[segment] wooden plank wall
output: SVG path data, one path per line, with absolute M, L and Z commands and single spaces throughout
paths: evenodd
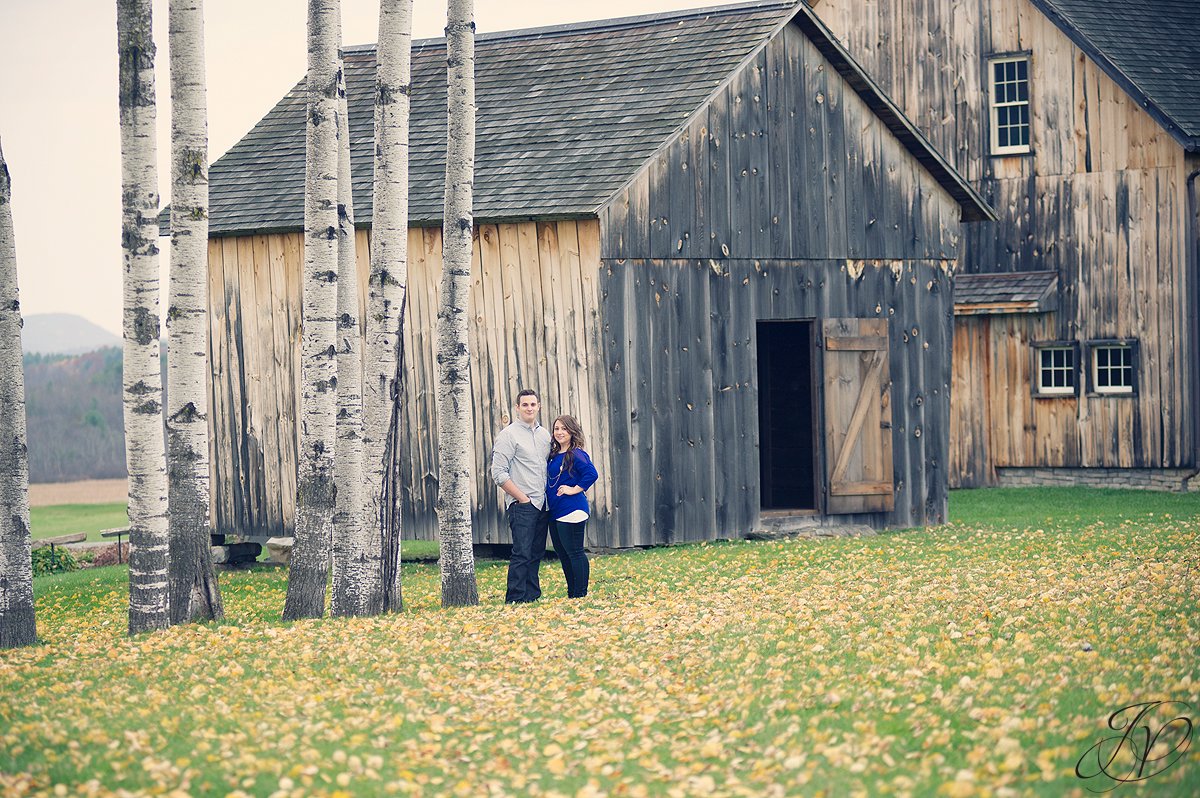
M 1002 466 L 1101 466 L 1179 467 L 1196 464 L 1196 424 L 1195 287 L 1186 254 L 1186 166 L 1183 148 L 1113 80 L 1027 0 L 927 0 L 916 4 L 853 0 L 819 0 L 814 9 L 868 72 L 999 212 L 1000 222 L 966 225 L 960 267 L 969 272 L 1051 270 L 1059 273 L 1059 310 L 1040 320 L 1021 317 L 959 324 L 959 335 L 981 336 L 976 342 L 956 342 L 956 387 L 964 390 L 954 402 L 956 480 L 975 485 Z M 1131 337 L 1140 343 L 1139 395 L 1131 398 L 1030 399 L 1028 343 L 1034 340 L 1093 340 Z M 1031 53 L 1032 155 L 989 158 L 986 60 L 990 54 Z M 988 351 L 994 357 L 988 382 L 993 411 L 985 416 L 976 405 L 985 389 L 979 357 Z M 1017 338 L 1000 339 L 1003 330 L 1011 330 Z M 977 426 L 990 417 L 992 429 Z
M 940 522 L 946 514 L 952 314 L 949 276 L 960 238 L 959 207 L 884 126 L 798 29 L 788 26 L 718 92 L 601 211 L 603 328 L 609 366 L 614 478 L 613 495 L 614 540 L 621 546 L 743 536 L 760 522 L 756 321 L 853 317 L 890 319 L 895 511 L 834 517 L 837 521 L 896 527 Z
M 815 318 L 888 318 L 892 332 L 890 355 L 895 511 L 835 516 L 837 523 L 866 523 L 877 527 L 933 524 L 945 521 L 949 454 L 950 335 L 949 275 L 942 261 L 871 262 L 858 269 L 842 260 L 727 260 L 718 265 L 706 259 L 607 260 L 602 279 L 603 334 L 612 376 L 610 386 L 613 471 L 613 539 L 619 547 L 743 536 L 759 524 L 759 440 L 755 321 Z
M 788 26 L 718 93 L 601 211 L 604 258 L 822 258 L 951 260 L 957 257 L 960 208 L 918 163 L 795 26 Z
M 580 418 L 602 478 L 590 495 L 597 515 L 588 536 L 603 539 L 610 500 L 608 452 L 608 391 L 599 333 L 599 231 L 595 219 L 479 226 L 473 269 L 471 347 L 477 480 L 473 486 L 477 543 L 509 542 L 497 491 L 487 474 L 493 435 L 510 421 L 514 396 L 521 387 L 540 390 L 547 426 L 556 414 L 568 413 Z M 211 415 L 214 522 L 223 533 L 259 536 L 292 534 L 294 513 L 302 245 L 300 233 L 216 239 L 210 242 L 211 361 L 214 374 Z M 432 538 L 437 527 L 434 512 L 437 484 L 434 352 L 437 290 L 441 272 L 440 228 L 410 229 L 408 311 L 405 336 L 407 363 L 402 436 L 408 445 L 401 478 L 406 537 Z M 365 282 L 369 269 L 369 234 L 361 229 L 357 237 L 360 290 L 365 304 Z

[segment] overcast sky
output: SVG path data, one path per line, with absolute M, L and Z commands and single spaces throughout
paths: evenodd
M 120 180 L 118 125 L 115 0 L 0 0 L 0 141 L 11 175 L 21 302 L 24 315 L 57 312 L 79 314 L 119 335 L 121 321 Z M 303 75 L 305 67 L 305 0 L 206 0 L 206 35 L 210 148 L 212 161 L 238 141 Z M 488 32 L 726 4 L 727 0 L 476 0 L 477 30 Z M 154 0 L 159 134 L 159 183 L 164 205 L 169 201 L 169 82 L 166 28 L 168 0 Z M 342 0 L 344 42 L 349 45 L 376 41 L 378 0 Z M 415 0 L 414 37 L 441 37 L 445 21 L 445 0 Z

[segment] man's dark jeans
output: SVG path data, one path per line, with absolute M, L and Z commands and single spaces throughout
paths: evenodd
M 513 502 L 508 508 L 506 513 L 513 541 L 507 581 L 506 602 L 511 603 L 531 602 L 540 598 L 539 566 L 545 555 L 549 515 L 548 511 L 534 507 L 532 503 Z

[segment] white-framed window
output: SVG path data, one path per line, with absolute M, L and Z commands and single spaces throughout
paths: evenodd
M 1135 389 L 1135 346 L 1130 343 L 1105 343 L 1091 344 L 1091 379 L 1093 391 L 1102 394 L 1133 394 Z
M 1036 394 L 1049 396 L 1064 395 L 1074 395 L 1076 391 L 1076 348 L 1072 345 L 1042 345 L 1036 347 L 1037 379 Z
M 991 154 L 1000 155 L 1026 153 L 1031 151 L 1030 62 L 1028 54 L 993 58 L 988 61 L 991 147 Z

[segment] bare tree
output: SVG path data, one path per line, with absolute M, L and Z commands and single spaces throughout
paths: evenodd
M 171 254 L 169 286 L 167 396 L 171 404 L 167 409 L 170 609 L 172 624 L 223 618 L 223 607 L 211 555 L 207 384 L 209 379 L 207 340 L 208 153 L 203 0 L 169 0 L 169 46 L 172 105 L 172 151 Z
M 338 99 L 338 201 L 337 370 L 338 375 L 335 461 L 336 507 L 333 532 L 333 573 L 332 614 L 336 616 L 368 615 L 369 586 L 366 579 L 367 528 L 364 513 L 362 370 L 362 337 L 360 324 L 348 114 L 343 65 L 339 72 Z
M 369 532 L 367 555 L 372 560 L 364 575 L 371 580 L 369 612 L 396 611 L 402 609 L 400 504 L 397 496 L 399 403 L 405 367 L 403 331 L 405 322 L 408 242 L 408 183 L 412 0 L 381 0 L 375 90 L 373 211 L 371 241 L 371 270 L 368 285 L 364 393 L 364 461 L 366 490 L 364 528 Z
M 471 469 L 474 464 L 468 341 L 469 294 L 473 239 L 473 197 L 475 116 L 473 0 L 449 0 L 446 33 L 448 76 L 448 132 L 443 225 L 443 271 L 440 286 L 437 328 L 439 493 L 437 503 L 440 540 L 440 564 L 443 607 L 478 604 L 478 595 L 472 545 L 470 488 Z
M 335 415 L 336 410 L 337 212 L 337 131 L 339 68 L 337 49 L 340 13 L 340 0 L 309 0 L 306 142 L 305 232 L 303 294 L 302 384 L 296 526 L 283 619 L 322 617 L 328 580 L 335 497 L 333 462 L 336 438 Z
M 32 579 L 25 403 L 21 338 L 22 321 L 19 302 L 14 226 L 11 211 L 11 181 L 3 153 L 0 147 L 0 649 L 30 645 L 37 641 Z
M 163 430 L 159 341 L 158 214 L 159 200 L 156 161 L 156 109 L 151 0 L 117 0 L 120 132 L 122 160 L 122 235 L 124 278 L 124 343 L 123 370 L 126 456 L 129 479 L 130 559 L 129 633 L 133 634 L 169 626 L 167 499 L 167 481 Z

